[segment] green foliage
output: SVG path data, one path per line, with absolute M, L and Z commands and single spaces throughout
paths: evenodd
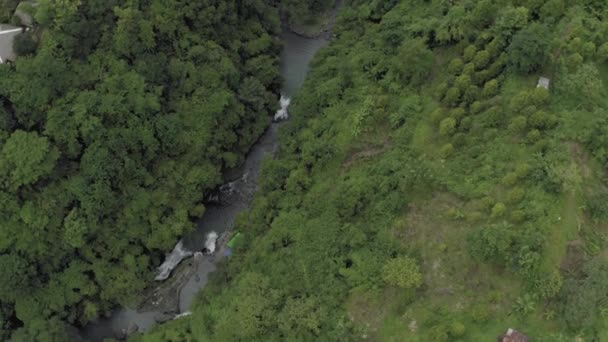
M 577 274 L 555 272 L 573 252 L 564 244 L 571 239 L 584 241 L 587 252 L 602 255 L 601 237 L 576 229 L 580 217 L 578 198 L 589 188 L 602 188 L 593 163 L 569 146 L 581 139 L 603 165 L 608 160 L 603 74 L 606 5 L 601 1 L 370 1 L 343 3 L 330 44 L 314 60 L 305 85 L 293 99 L 291 121 L 280 126 L 281 149 L 264 164 L 253 206 L 236 220 L 247 239 L 219 269 L 195 303 L 192 316 L 135 338 L 154 341 L 289 341 L 370 339 L 375 340 L 490 340 L 513 319 L 536 340 L 582 332 L 589 339 L 602 340 L 606 283 L 601 265 Z M 61 339 L 62 321 L 81 325 L 140 294 L 165 251 L 195 225 L 190 220 L 203 211 L 203 195 L 221 181 L 221 170 L 237 166 L 253 141 L 260 135 L 277 103 L 280 11 L 287 27 L 320 25 L 334 1 L 260 1 L 172 2 L 153 0 L 146 2 L 107 2 L 41 1 L 35 17 L 43 26 L 40 46 L 31 54 L 1 69 L 0 152 L 0 212 L 4 223 L 0 235 L 0 265 L 16 277 L 0 281 L 0 315 L 13 337 L 28 340 Z M 543 70 L 551 76 L 551 91 L 534 88 L 538 75 L 520 74 Z M 586 204 L 603 218 L 601 205 Z M 593 169 L 584 179 L 579 173 L 586 165 Z M 411 331 L 406 320 L 417 320 L 416 332 Z M 461 251 L 464 237 L 471 259 Z M 454 293 L 437 300 L 439 292 Z M 596 221 L 581 230 L 596 229 Z
M 505 225 L 492 225 L 487 227 L 478 228 L 474 231 L 470 233 L 467 239 L 467 244 L 469 252 L 473 257 L 481 261 L 492 262 L 503 264 L 509 262 L 512 245 L 514 242 L 514 233 Z
M 608 300 L 608 268 L 605 260 L 600 258 L 589 261 L 583 268 L 584 279 L 572 279 L 565 282 L 561 293 L 561 310 L 565 321 L 571 329 L 575 331 L 592 328 L 599 319 L 601 310 L 606 307 L 606 300 Z
M 397 76 L 399 81 L 404 85 L 417 86 L 427 81 L 434 63 L 434 54 L 428 49 L 424 40 L 420 39 L 415 39 L 403 43 L 399 49 L 398 53 L 393 62 L 393 69 Z
M 596 191 L 589 195 L 586 202 L 586 208 L 593 219 L 597 221 L 602 221 L 608 219 L 608 192 L 601 190 Z
M 23 33 L 18 35 L 14 38 L 13 45 L 13 50 L 17 56 L 24 56 L 33 54 L 36 50 L 38 44 L 37 43 L 34 33 L 29 32 L 27 33 Z
M 406 289 L 418 288 L 422 283 L 422 275 L 414 259 L 402 256 L 388 261 L 383 267 L 382 272 L 382 276 L 387 285 L 400 287 Z
M 9 22 L 9 21 L 18 5 L 20 1 L 18 0 L 3 0 L 1 1 L 0 2 L 0 21 L 4 23 Z
M 515 34 L 511 43 L 508 48 L 509 64 L 518 72 L 527 74 L 534 71 L 544 64 L 548 56 L 549 41 L 550 37 L 549 29 L 545 25 L 533 23 L 523 30 Z
M 573 97 L 584 98 L 585 100 L 582 104 L 587 108 L 592 108 L 600 102 L 604 92 L 603 80 L 600 77 L 598 69 L 594 65 L 588 64 L 584 64 L 573 73 L 569 73 L 562 78 L 560 82 L 556 85 L 557 90 L 561 95 L 569 98 Z
M 3 224 L 0 230 L 0 262 L 9 274 L 0 285 L 1 322 L 16 341 L 70 340 L 61 333 L 64 323 L 83 325 L 121 303 L 133 303 L 141 294 L 164 255 L 182 235 L 195 227 L 192 218 L 202 213 L 205 194 L 221 182 L 221 170 L 236 166 L 267 125 L 269 115 L 275 108 L 280 83 L 278 67 L 278 16 L 273 6 L 259 2 L 238 3 L 224 0 L 219 4 L 152 1 L 147 3 L 42 1 L 35 8 L 39 30 L 18 35 L 13 42 L 17 60 L 1 68 L 0 153 L 0 213 Z M 11 0 L 0 5 L 13 5 Z
M 450 117 L 445 119 L 441 121 L 439 128 L 439 134 L 443 136 L 447 136 L 452 135 L 455 131 L 456 125 L 456 121 L 455 119 Z

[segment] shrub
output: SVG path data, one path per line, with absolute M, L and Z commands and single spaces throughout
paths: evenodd
M 470 45 L 464 50 L 463 55 L 463 59 L 466 63 L 471 62 L 474 58 L 477 52 L 477 50 L 475 46 L 474 45 Z
M 600 60 L 600 61 L 605 62 L 607 59 L 608 61 L 608 43 L 604 43 L 598 48 L 597 55 Z
M 566 64 L 569 70 L 571 71 L 575 70 L 581 66 L 584 60 L 583 56 L 582 56 L 578 53 L 573 53 L 567 57 Z
M 458 77 L 457 77 L 454 83 L 454 86 L 458 88 L 461 92 L 465 91 L 471 84 L 471 78 L 468 74 L 464 74 Z
M 35 38 L 33 33 L 27 32 L 29 33 L 23 33 L 15 36 L 13 43 L 13 47 L 14 51 L 17 56 L 24 56 L 32 54 L 36 51 L 37 45 Z
M 471 104 L 470 109 L 470 110 L 472 114 L 476 114 L 480 113 L 483 109 L 483 104 L 479 101 L 475 101 Z
M 463 108 L 459 107 L 451 110 L 450 109 L 449 115 L 452 119 L 453 118 L 458 121 L 459 120 L 465 115 L 465 111 Z
M 418 288 L 422 283 L 422 275 L 415 260 L 405 256 L 401 256 L 390 260 L 383 266 L 382 272 L 382 276 L 387 285 L 400 287 L 406 289 L 411 289 Z
M 430 117 L 431 122 L 437 124 L 444 118 L 445 114 L 444 110 L 442 108 L 438 108 L 431 112 Z
M 467 63 L 464 67 L 462 73 L 463 74 L 469 75 L 473 75 L 475 72 L 475 65 L 472 63 Z
M 456 120 L 453 118 L 447 118 L 443 120 L 442 120 L 440 124 L 439 132 L 441 136 L 448 136 L 453 134 L 455 130 L 456 124 Z
M 456 58 L 452 60 L 448 66 L 448 72 L 452 74 L 456 75 L 462 72 L 464 66 L 464 62 L 460 58 Z
M 550 95 L 548 90 L 542 87 L 537 87 L 530 93 L 529 98 L 530 102 L 537 106 L 539 106 L 544 105 L 548 103 L 550 99 Z
M 496 79 L 492 79 L 484 84 L 484 87 L 481 95 L 487 98 L 494 96 L 498 93 L 498 82 Z
M 582 47 L 582 52 L 584 57 L 589 59 L 594 57 L 596 53 L 596 47 L 594 43 L 592 42 L 586 42 Z
M 527 125 L 527 120 L 525 116 L 517 116 L 511 120 L 511 122 L 508 128 L 510 131 L 515 133 L 524 131 L 526 129 Z
M 474 85 L 470 85 L 466 90 L 464 94 L 463 99 L 468 105 L 468 103 L 472 103 L 479 98 L 480 91 L 478 87 Z
M 456 337 L 456 338 L 464 336 L 466 332 L 466 328 L 465 325 L 460 322 L 455 322 L 451 324 L 450 329 L 450 334 L 452 337 Z
M 528 143 L 533 144 L 537 142 L 541 138 L 541 134 L 539 130 L 537 129 L 533 129 L 529 131 L 526 136 L 526 139 Z
M 439 152 L 442 158 L 446 158 L 453 154 L 454 149 L 453 145 L 449 143 L 448 143 L 446 144 L 445 144 L 441 147 L 440 152 Z
M 498 203 L 496 203 L 492 208 L 491 213 L 491 217 L 496 218 L 503 216 L 506 210 L 506 205 L 500 202 Z
M 522 188 L 518 187 L 517 187 L 508 192 L 507 197 L 507 202 L 513 204 L 520 202 L 524 197 L 525 193 L 525 192 Z
M 478 52 L 475 56 L 473 60 L 474 66 L 475 64 L 476 69 L 480 70 L 485 68 L 488 64 L 490 60 L 490 54 L 487 50 L 483 50 Z
M 596 221 L 604 220 L 608 218 L 608 191 L 597 191 L 588 196 L 586 203 L 586 207 L 592 219 Z
M 547 51 L 549 47 L 549 39 L 550 33 L 548 29 L 545 25 L 535 23 L 530 25 L 525 29 L 519 32 L 514 36 L 512 41 L 507 50 L 509 59 L 510 66 L 518 72 L 527 74 L 537 69 L 544 64 L 547 58 Z
M 455 105 L 459 102 L 461 94 L 460 90 L 456 87 L 452 87 L 447 90 L 443 100 L 446 105 L 450 105 L 454 106 Z

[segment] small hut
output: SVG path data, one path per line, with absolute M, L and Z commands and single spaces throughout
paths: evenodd
M 537 88 L 540 87 L 547 89 L 549 89 L 550 81 L 550 79 L 545 77 L 540 77 L 538 81 Z
M 525 335 L 515 330 L 516 329 L 509 328 L 505 333 L 499 336 L 497 341 L 500 342 L 529 342 L 529 338 Z

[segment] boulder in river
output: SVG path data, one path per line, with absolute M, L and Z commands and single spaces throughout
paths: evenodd
M 127 336 L 135 333 L 139 331 L 139 326 L 137 324 L 133 323 L 131 323 L 128 327 L 126 332 Z
M 154 316 L 154 320 L 158 323 L 162 323 L 171 320 L 174 316 L 173 314 L 165 313 L 159 313 Z

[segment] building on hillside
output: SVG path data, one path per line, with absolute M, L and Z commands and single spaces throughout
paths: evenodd
M 506 332 L 498 337 L 497 341 L 500 342 L 530 342 L 529 338 L 525 335 L 511 328 L 508 328 Z
M 549 89 L 550 83 L 550 79 L 545 77 L 543 77 L 541 76 L 538 81 L 537 87 L 541 87 L 547 89 Z

